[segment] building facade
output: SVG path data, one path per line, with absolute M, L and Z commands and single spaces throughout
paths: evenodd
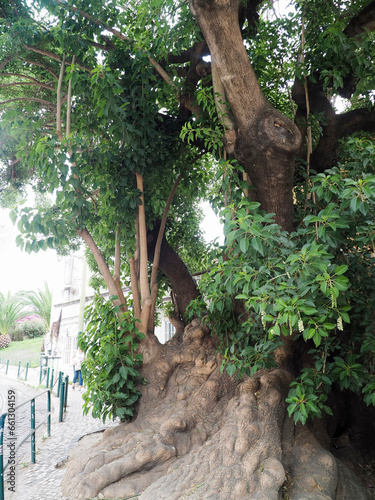
M 85 329 L 84 309 L 94 299 L 95 291 L 89 285 L 90 273 L 82 250 L 64 258 L 63 262 L 64 270 L 62 283 L 54 288 L 50 331 L 45 338 L 45 348 L 50 357 L 48 366 L 53 366 L 55 372 L 62 371 L 67 375 L 73 374 L 72 361 L 73 354 L 77 347 L 78 335 Z M 174 335 L 175 329 L 163 313 L 159 311 L 159 322 L 154 331 L 160 342 L 164 343 Z M 102 296 L 109 298 L 108 292 L 103 291 Z M 172 299 L 165 297 L 166 302 Z M 125 296 L 128 290 L 124 290 Z

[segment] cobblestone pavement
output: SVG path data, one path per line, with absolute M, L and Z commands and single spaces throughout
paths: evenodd
M 37 448 L 36 464 L 31 464 L 31 453 L 30 438 L 17 453 L 16 489 L 14 493 L 8 490 L 7 476 L 8 468 L 5 472 L 4 477 L 5 500 L 65 500 L 60 488 L 64 469 L 55 466 L 62 463 L 69 455 L 69 451 L 76 445 L 82 436 L 101 431 L 116 423 L 110 422 L 105 424 L 89 415 L 83 416 L 82 409 L 82 393 L 73 390 L 70 384 L 68 392 L 68 403 L 63 422 L 58 423 L 59 409 L 59 400 L 54 394 L 52 398 L 52 414 L 51 437 L 47 437 L 47 430 L 44 424 L 37 432 Z M 17 391 L 17 404 L 43 391 L 43 389 L 37 389 L 39 369 L 28 376 L 28 385 L 19 382 L 11 373 L 6 376 L 1 372 L 0 377 L 0 410 L 6 411 L 8 389 L 13 389 Z M 25 405 L 28 409 L 22 412 L 19 408 L 16 417 L 17 437 L 25 434 L 24 429 L 29 428 L 30 416 L 29 406 Z M 38 413 L 36 417 L 36 424 L 41 419 L 47 408 L 47 403 L 42 403 L 38 411 L 38 400 L 46 396 L 42 396 L 36 400 L 36 409 Z M 6 440 L 4 440 L 4 454 L 7 458 Z M 6 428 L 3 436 L 6 438 Z

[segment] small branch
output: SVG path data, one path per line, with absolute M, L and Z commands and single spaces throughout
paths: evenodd
M 139 217 L 137 214 L 135 218 L 136 238 L 136 248 L 134 256 L 129 259 L 131 276 L 131 284 L 133 299 L 134 313 L 136 318 L 140 320 L 141 314 L 141 307 L 139 291 L 139 229 Z
M 71 130 L 71 107 L 72 87 L 72 79 L 70 78 L 68 86 L 67 103 L 67 111 L 66 132 L 66 136 L 70 136 Z M 74 65 L 75 61 L 75 54 L 72 61 L 72 65 Z
M 24 59 L 19 57 L 18 59 L 29 64 L 37 66 L 42 68 L 48 72 L 57 80 L 58 80 L 58 76 L 49 68 L 39 62 L 27 59 Z
M 75 7 L 69 6 L 62 2 L 58 0 L 56 0 L 56 3 L 64 8 L 78 13 L 83 17 L 97 25 L 101 26 L 114 35 L 120 39 L 126 41 L 132 42 L 129 38 L 124 35 L 119 31 L 109 26 L 104 22 L 97 19 L 83 11 Z M 150 63 L 154 66 L 156 70 L 163 79 L 165 81 L 171 86 L 177 90 L 177 87 L 169 76 L 159 63 L 157 63 L 155 59 L 148 55 L 144 49 L 142 49 L 147 56 Z
M 142 308 L 145 301 L 150 298 L 150 293 L 148 279 L 148 271 L 147 264 L 148 260 L 147 255 L 147 232 L 145 214 L 145 205 L 143 189 L 143 176 L 136 172 L 137 187 L 141 192 L 141 203 L 138 208 L 139 220 L 139 237 L 140 259 L 140 288 L 141 292 Z
M 56 132 L 61 143 L 63 139 L 61 123 L 61 115 L 62 107 L 61 98 L 62 82 L 64 74 L 65 66 L 65 56 L 64 54 L 62 63 L 60 69 L 58 84 L 57 89 L 57 101 L 56 122 Z
M 121 265 L 121 248 L 119 243 L 118 238 L 120 231 L 120 227 L 119 225 L 116 232 L 115 251 L 115 256 L 114 269 L 113 280 L 115 284 L 117 290 L 117 294 L 120 299 L 122 303 L 126 303 L 126 300 L 123 294 L 122 288 L 121 285 L 120 273 Z
M 26 49 L 34 52 L 51 58 L 55 60 L 60 63 L 62 62 L 62 61 L 59 56 L 52 52 L 44 50 L 39 49 L 36 47 L 28 45 L 26 45 L 22 46 Z M 77 62 L 77 66 L 84 70 L 88 72 L 92 72 L 92 69 L 84 66 Z M 71 65 L 72 61 L 67 60 L 66 63 L 67 65 Z
M 0 70 L 4 67 L 11 61 L 11 56 L 10 58 L 9 56 L 5 58 L 0 64 Z
M 140 319 L 141 315 L 141 309 L 140 298 L 139 294 L 138 281 L 137 264 L 133 256 L 129 259 L 131 279 L 131 284 L 133 299 L 134 315 L 136 319 Z
M 121 225 L 119 225 L 116 231 L 115 250 L 114 274 L 114 278 L 116 278 L 120 281 L 120 273 L 121 253 L 121 247 L 119 242 L 120 226 Z
M 34 78 L 30 77 L 31 76 L 15 73 L 0 73 L 0 76 L 13 76 L 25 78 L 30 80 L 33 82 L 16 82 L 5 84 L 0 85 L 0 87 L 14 86 L 17 85 L 34 85 L 45 88 L 49 90 L 56 91 L 54 87 L 51 85 L 40 82 Z
M 28 97 L 24 97 L 20 98 L 15 98 L 0 102 L 0 105 L 6 104 L 11 102 L 20 101 L 27 101 L 38 102 L 43 104 L 50 108 L 54 109 L 55 111 L 56 107 L 55 104 L 52 103 L 48 101 L 43 100 L 43 99 Z

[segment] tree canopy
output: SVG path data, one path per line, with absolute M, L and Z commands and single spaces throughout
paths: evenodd
M 26 183 L 51 196 L 50 204 L 14 209 L 13 216 L 21 232 L 17 242 L 29 252 L 54 247 L 65 253 L 82 238 L 92 253 L 91 264 L 100 273 L 114 301 L 114 313 L 127 319 L 127 327 L 111 320 L 128 344 L 124 359 L 133 352 L 133 341 L 144 358 L 144 376 L 150 383 L 147 364 L 166 355 L 153 336 L 156 303 L 164 285 L 171 287 L 174 304 L 171 319 L 178 329 L 169 354 L 189 336 L 182 333 L 189 321 L 199 319 L 211 332 L 221 371 L 242 380 L 261 369 L 284 368 L 294 377 L 285 399 L 295 423 L 336 412 L 330 396 L 337 390 L 361 395 L 367 405 L 375 405 L 373 318 L 375 163 L 374 54 L 375 2 L 367 0 L 296 0 L 282 7 L 272 1 L 250 0 L 131 1 L 115 0 L 0 0 L 2 31 L 0 38 L 0 130 L 1 190 L 3 202 L 14 206 Z M 199 232 L 200 200 L 209 200 L 224 222 L 225 246 L 208 250 Z M 117 397 L 128 378 L 132 393 L 127 405 L 134 406 L 137 392 L 127 368 L 113 374 Z M 92 339 L 98 335 L 97 313 L 92 312 Z M 124 282 L 132 286 L 132 298 L 122 296 Z M 198 289 L 191 272 L 203 275 Z M 94 496 L 101 489 L 87 489 Z M 133 413 L 120 410 L 121 417 Z

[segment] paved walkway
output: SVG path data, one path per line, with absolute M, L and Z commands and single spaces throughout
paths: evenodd
M 46 426 L 42 426 L 37 432 L 37 447 L 36 464 L 31 463 L 30 440 L 17 454 L 16 492 L 14 493 L 8 490 L 8 485 L 4 476 L 5 488 L 5 500 L 63 500 L 67 498 L 62 495 L 60 485 L 65 470 L 59 466 L 68 458 L 70 450 L 77 445 L 79 439 L 85 435 L 101 431 L 118 423 L 109 422 L 105 425 L 99 420 L 94 418 L 90 415 L 83 416 L 82 407 L 82 394 L 78 390 L 72 391 L 73 386 L 69 385 L 68 396 L 68 404 L 63 423 L 58 423 L 59 411 L 59 400 L 54 394 L 52 398 L 52 416 L 51 437 L 46 439 L 47 433 Z M 3 395 L 2 399 L 4 404 L 8 388 L 17 390 L 17 404 L 44 390 L 36 388 L 38 384 L 39 370 L 34 372 L 29 374 L 27 384 L 16 380 L 16 374 L 9 373 L 6 377 L 2 372 L 0 376 L 0 391 Z M 28 418 L 22 414 L 20 424 L 23 428 Z M 4 452 L 6 457 L 7 453 L 4 445 Z M 19 420 L 16 416 L 17 426 Z

